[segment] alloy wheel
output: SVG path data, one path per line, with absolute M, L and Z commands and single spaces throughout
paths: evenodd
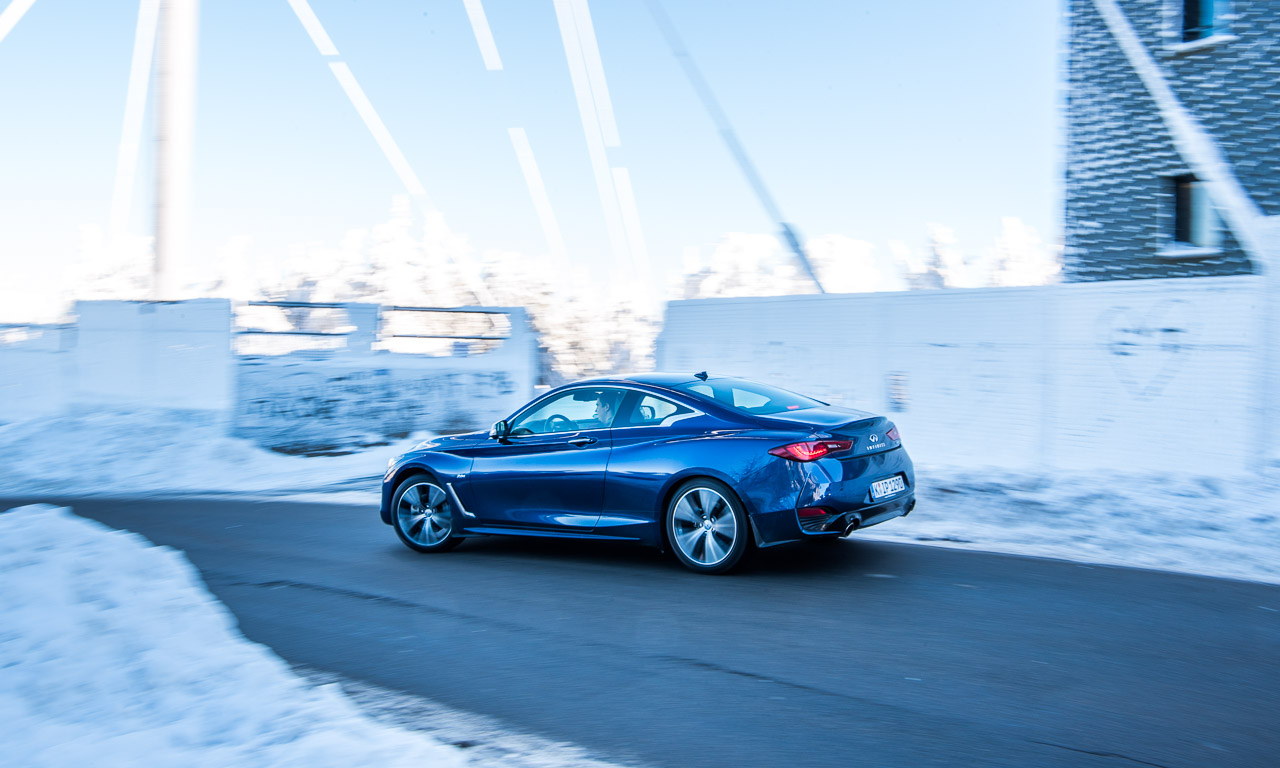
M 708 487 L 695 487 L 685 492 L 677 501 L 672 510 L 672 532 L 675 545 L 686 558 L 700 566 L 713 566 L 725 560 L 733 550 L 739 533 L 739 526 L 730 503 L 718 492 Z
M 452 532 L 453 520 L 445 492 L 439 487 L 429 482 L 423 481 L 410 486 L 400 497 L 396 511 L 398 527 L 406 539 L 422 547 L 434 547 L 444 542 Z

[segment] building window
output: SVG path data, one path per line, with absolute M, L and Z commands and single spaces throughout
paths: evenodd
M 1217 13 L 1220 9 L 1218 0 L 1182 0 L 1183 5 L 1182 26 L 1182 42 L 1190 42 L 1209 38 L 1217 34 Z
M 1176 247 L 1185 247 L 1217 249 L 1222 245 L 1222 225 L 1208 192 L 1206 184 L 1191 175 L 1174 176 L 1170 181 L 1174 200 L 1173 237 Z

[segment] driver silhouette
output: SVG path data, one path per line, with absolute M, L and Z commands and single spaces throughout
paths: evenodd
M 611 424 L 614 418 L 615 412 L 615 402 L 613 397 L 605 393 L 597 393 L 596 398 L 595 407 L 593 417 L 596 423 L 595 425 L 584 425 L 584 428 L 608 428 Z

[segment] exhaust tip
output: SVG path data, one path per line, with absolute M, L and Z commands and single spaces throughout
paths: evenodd
M 860 527 L 861 521 L 858 517 L 852 517 L 849 521 L 842 533 L 842 536 L 847 536 L 849 535 Z

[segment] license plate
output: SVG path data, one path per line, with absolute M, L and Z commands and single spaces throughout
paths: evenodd
M 905 481 L 901 474 L 887 479 L 876 481 L 871 484 L 871 496 L 874 501 L 905 490 Z

